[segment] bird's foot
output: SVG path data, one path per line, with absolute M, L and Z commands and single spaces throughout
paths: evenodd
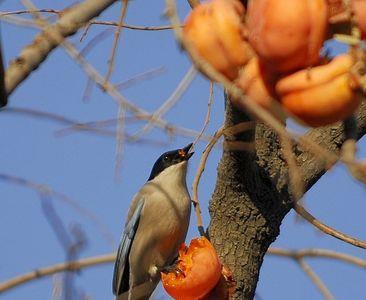
M 169 273 L 173 273 L 177 276 L 181 275 L 181 276 L 185 277 L 185 273 L 184 272 L 178 265 L 180 261 L 178 260 L 176 260 L 173 264 L 166 266 L 161 269 L 161 272 L 166 274 Z

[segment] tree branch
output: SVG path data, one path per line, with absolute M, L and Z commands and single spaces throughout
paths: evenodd
M 334 298 L 329 290 L 324 283 L 320 278 L 306 262 L 302 259 L 298 259 L 298 263 L 301 268 L 308 276 L 321 293 L 326 300 L 334 300 Z
M 75 271 L 86 268 L 102 264 L 113 263 L 115 260 L 115 253 L 100 255 L 73 261 L 61 263 L 37 269 L 33 271 L 12 278 L 4 282 L 0 283 L 0 293 L 2 293 L 25 283 L 61 272 L 66 271 Z M 361 268 L 366 268 L 366 261 L 357 257 L 342 253 L 323 249 L 311 249 L 291 250 L 276 248 L 268 248 L 267 254 L 295 259 L 314 258 L 325 258 L 337 260 L 354 265 Z
M 324 249 L 316 249 L 316 248 L 296 250 L 291 250 L 276 248 L 268 248 L 267 255 L 286 257 L 295 259 L 304 258 L 324 258 L 336 260 L 344 262 L 362 268 L 366 269 L 366 261 L 357 257 L 352 256 L 347 254 L 328 250 Z
M 61 263 L 46 267 L 37 269 L 28 273 L 23 274 L 6 281 L 0 284 L 0 294 L 11 289 L 28 282 L 37 279 L 54 274 L 59 272 L 68 271 L 76 271 L 87 267 L 114 262 L 115 258 L 115 254 L 107 254 L 105 255 L 97 256 L 78 260 Z
M 5 75 L 5 84 L 8 95 L 10 95 L 18 85 L 26 79 L 48 56 L 62 41 L 51 37 L 60 36 L 64 38 L 68 37 L 74 34 L 89 21 L 97 16 L 115 2 L 117 0 L 102 0 L 98 1 L 90 0 L 85 0 L 85 1 L 66 10 L 55 24 L 49 26 L 36 36 L 32 43 L 25 47 L 17 58 L 10 63 Z
M 345 234 L 323 223 L 318 220 L 312 215 L 302 206 L 298 204 L 295 204 L 294 210 L 302 217 L 311 224 L 318 229 L 324 233 L 334 237 L 345 242 L 360 248 L 366 249 L 366 242 L 363 241 Z

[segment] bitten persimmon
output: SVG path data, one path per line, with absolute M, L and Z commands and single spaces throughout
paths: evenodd
M 192 239 L 188 249 L 184 244 L 179 252 L 179 256 L 177 266 L 180 272 L 161 273 L 163 286 L 169 295 L 173 297 L 176 300 L 197 300 L 202 298 L 214 288 L 218 282 L 221 276 L 221 264 L 214 248 L 210 242 L 204 237 Z
M 233 97 L 231 98 L 232 102 L 236 107 L 240 109 L 244 109 L 243 101 L 253 101 L 269 111 L 280 120 L 284 120 L 284 115 L 279 109 L 279 104 L 276 105 L 274 94 L 274 84 L 277 79 L 276 75 L 269 72 L 266 68 L 261 65 L 257 57 L 253 57 L 243 68 L 240 72 L 239 76 L 235 82 L 235 85 L 241 89 L 246 97 L 245 99 L 236 99 Z
M 343 0 L 326 0 L 328 7 L 328 14 L 329 18 L 331 18 L 338 15 L 344 13 L 346 10 L 346 8 L 345 4 Z
M 276 86 L 276 90 L 285 109 L 307 124 L 314 127 L 327 125 L 344 119 L 351 115 L 359 106 L 361 99 L 357 92 L 358 87 L 350 74 L 353 61 L 350 55 L 345 54 L 335 58 L 328 64 L 316 67 L 306 70 L 301 70 L 278 81 Z
M 239 0 L 210 0 L 195 7 L 191 12 L 186 19 L 183 31 L 183 36 L 196 50 L 200 56 L 214 67 L 218 71 L 231 80 L 235 79 L 240 68 L 246 63 L 253 53 L 245 38 L 245 28 L 244 23 L 245 9 Z
M 222 267 L 221 276 L 219 281 L 217 284 L 202 300 L 229 300 L 230 296 L 234 294 L 236 287 L 236 283 L 233 277 L 233 275 L 231 271 L 227 266 L 223 265 Z
M 247 21 L 247 26 L 249 34 L 249 41 L 261 60 L 270 68 L 274 71 L 282 73 L 293 71 L 313 65 L 317 64 L 320 58 L 320 53 L 327 31 L 328 8 L 325 0 L 252 0 L 248 2 Z

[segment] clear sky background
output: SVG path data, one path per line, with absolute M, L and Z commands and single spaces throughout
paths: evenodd
M 119 182 L 114 177 L 116 141 L 114 137 L 85 133 L 73 133 L 61 136 L 57 133 L 68 125 L 57 122 L 4 111 L 0 113 L 0 174 L 15 176 L 48 186 L 66 195 L 76 203 L 92 212 L 106 227 L 114 242 L 109 241 L 94 222 L 58 198 L 50 199 L 67 229 L 78 223 L 86 234 L 87 246 L 78 256 L 85 257 L 107 253 L 116 249 L 130 201 L 134 194 L 145 181 L 155 160 L 162 152 L 187 145 L 193 138 L 175 136 L 171 138 L 159 129 L 153 129 L 145 138 L 164 143 L 160 145 L 139 142 L 125 144 Z M 32 190 L 12 183 L 0 176 L 0 282 L 42 266 L 52 265 L 65 259 L 65 253 L 43 213 L 39 195 Z M 34 109 L 59 115 L 82 122 L 103 120 L 117 117 L 118 105 L 108 96 L 95 87 L 88 102 L 82 100 L 87 81 L 86 75 L 62 49 L 58 49 L 11 95 L 9 107 Z M 171 94 L 190 67 L 190 60 L 179 50 L 171 31 L 138 31 L 123 29 L 121 35 L 112 82 L 116 84 L 153 68 L 164 67 L 164 73 L 149 80 L 143 81 L 120 91 L 133 103 L 151 112 L 158 108 Z M 366 189 L 352 179 L 342 165 L 330 170 L 306 195 L 305 204 L 312 213 L 328 224 L 366 241 Z M 259 299 L 323 299 L 316 288 L 292 260 L 267 256 L 261 271 L 258 289 Z M 290 213 L 281 225 L 281 234 L 273 246 L 292 249 L 311 248 L 325 248 L 347 253 L 366 259 L 366 252 L 320 233 Z M 338 262 L 319 259 L 308 259 L 309 263 L 321 277 L 337 299 L 362 299 L 366 291 L 366 271 Z M 198 130 L 202 127 L 207 108 L 209 82 L 198 75 L 175 107 L 163 117 L 177 125 Z M 75 278 L 75 288 L 94 299 L 112 299 L 111 284 L 113 264 L 82 270 Z M 128 7 L 126 23 L 137 25 L 160 25 L 169 23 L 163 16 L 164 0 L 133 0 Z M 18 54 L 35 36 L 37 30 L 1 22 L 2 41 L 6 64 Z M 48 277 L 19 287 L 0 296 L 4 300 L 52 299 L 53 277 Z M 215 182 L 217 165 L 222 151 L 218 148 L 211 153 L 200 187 L 200 194 L 205 225 L 209 224 L 208 204 Z M 88 59 L 104 76 L 113 40 L 113 31 L 87 55 Z M 211 134 L 223 123 L 223 90 L 216 86 L 211 119 L 207 132 Z M 85 40 L 80 42 L 80 33 L 70 40 L 81 50 L 90 40 L 108 27 L 95 25 L 90 30 Z M 190 188 L 205 143 L 199 143 L 190 164 L 188 183 Z M 73 3 L 73 1 L 34 0 L 38 8 L 61 9 Z M 0 7 L 1 11 L 12 11 L 24 8 L 19 0 L 3 0 Z M 101 16 L 101 20 L 118 20 L 120 4 L 115 4 Z M 186 1 L 177 1 L 181 19 L 190 11 Z M 127 123 L 127 132 L 131 134 L 143 126 L 143 122 Z M 193 215 L 187 240 L 198 235 Z M 363 139 L 360 144 L 360 157 L 366 157 L 366 143 Z M 159 292 L 156 299 L 168 299 L 163 292 Z M 343 51 L 341 47 L 335 46 L 332 53 Z M 116 126 L 112 125 L 106 129 L 114 131 Z

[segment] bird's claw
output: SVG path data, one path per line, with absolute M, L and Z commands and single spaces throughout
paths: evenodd
M 185 273 L 178 267 L 179 260 L 178 260 L 171 265 L 167 266 L 163 268 L 162 268 L 161 272 L 165 273 L 165 274 L 169 273 L 173 273 L 177 276 L 180 275 L 184 277 L 185 277 Z

